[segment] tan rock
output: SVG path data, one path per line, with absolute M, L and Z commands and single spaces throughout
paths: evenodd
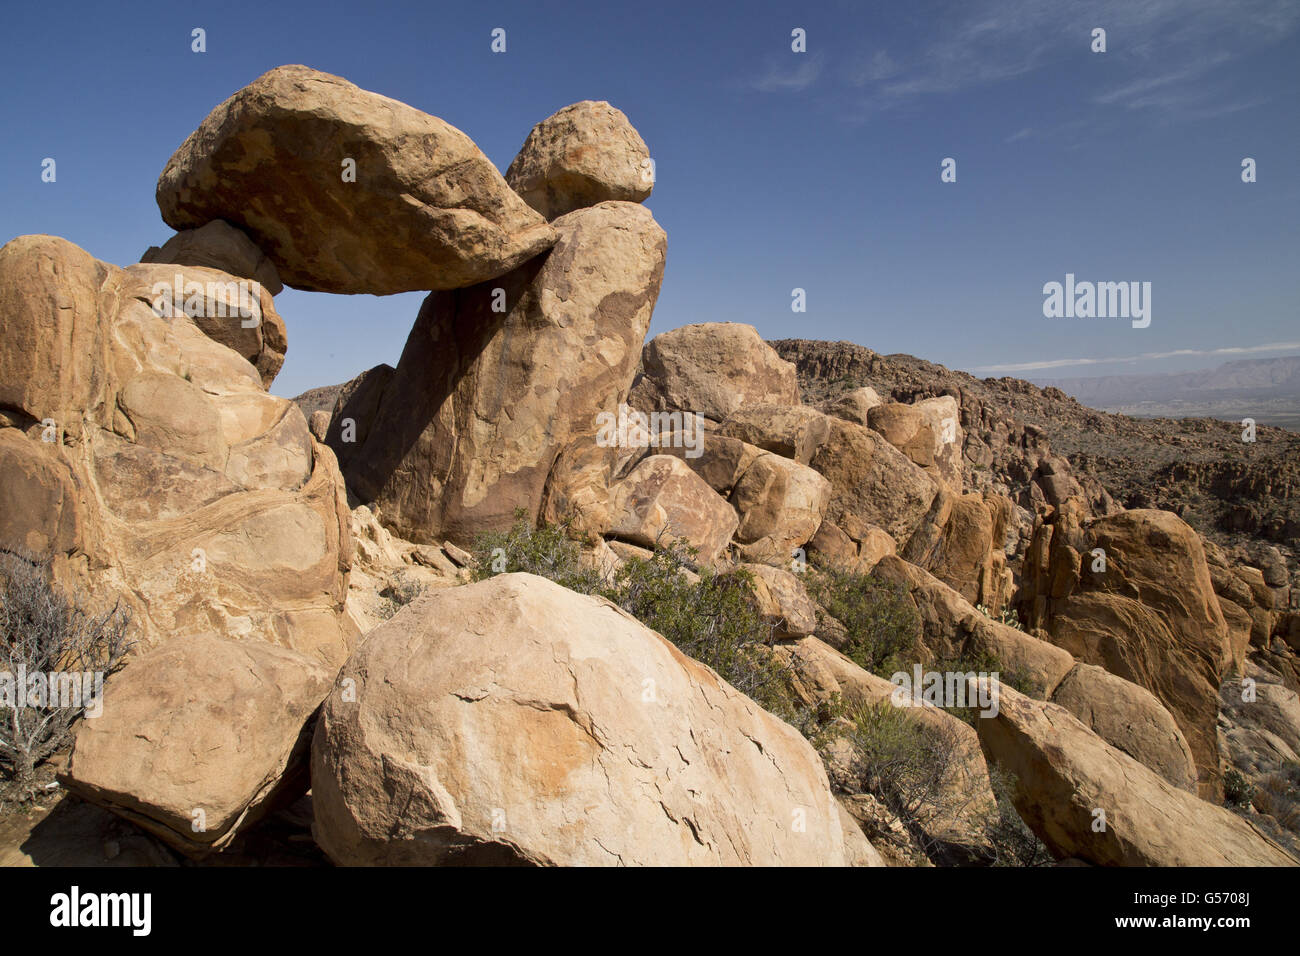
M 1133 510 L 1080 521 L 1068 511 L 1053 525 L 1038 526 L 1026 560 L 1022 601 L 1030 626 L 1044 629 L 1056 643 L 1083 662 L 1095 664 L 1152 692 L 1175 717 L 1197 761 L 1201 794 L 1211 800 L 1221 795 L 1220 763 L 1216 729 L 1218 690 L 1229 640 L 1228 629 L 1213 589 L 1203 548 L 1197 534 L 1174 513 L 1151 510 Z M 1105 554 L 1105 570 L 1100 570 L 1098 549 Z
M 1064 707 L 1102 739 L 1157 773 L 1174 786 L 1192 793 L 1197 793 L 1197 772 L 1190 748 L 1172 716 L 1149 691 L 1093 665 L 1079 664 L 1065 677 L 1052 694 L 1051 701 Z
M 632 391 L 629 404 L 645 413 L 662 409 L 690 411 L 720 422 L 744 406 L 761 403 L 798 405 L 799 395 L 795 366 L 781 359 L 752 326 L 733 323 L 706 323 L 683 326 L 655 337 L 646 344 L 642 358 L 642 372 Z
M 761 564 L 742 564 L 738 565 L 752 575 L 757 609 L 763 622 L 772 627 L 772 639 L 792 639 L 811 635 L 817 628 L 816 608 L 797 575 L 788 570 Z
M 827 414 L 864 426 L 869 425 L 869 413 L 872 408 L 883 404 L 883 400 L 873 388 L 865 386 L 851 391 L 826 404 L 823 409 Z
M 7 419 L 25 427 L 0 428 L 0 487 L 9 505 L 0 516 L 0 548 L 22 548 L 51 561 L 59 585 L 110 605 L 120 599 L 132 612 L 140 650 L 192 632 L 280 644 L 324 663 L 341 664 L 353 635 L 342 615 L 351 550 L 341 476 L 330 450 L 312 442 L 301 413 L 291 402 L 265 393 L 257 369 L 234 351 L 210 338 L 186 315 L 160 316 L 139 297 L 139 277 L 90 257 L 69 242 L 51 237 L 22 237 L 0 249 L 0 365 L 5 370 Z
M 1130 866 L 1294 866 L 1297 862 L 1245 819 L 1178 788 L 1131 757 L 1102 740 L 1062 706 L 1030 699 L 1003 685 L 998 716 L 979 720 L 976 728 L 989 761 L 1015 776 L 1014 804 L 1021 817 L 1058 858 L 1077 857 L 1095 865 Z M 1104 831 L 1097 823 L 1105 813 Z
M 285 284 L 309 291 L 385 294 L 417 290 L 461 288 L 504 274 L 550 247 L 556 235 L 507 185 L 495 168 L 464 133 L 441 120 L 392 99 L 359 88 L 343 79 L 302 66 L 282 66 L 265 74 L 217 106 L 172 156 L 158 181 L 157 200 L 165 222 L 179 230 L 203 226 L 217 218 L 239 227 L 271 258 Z
M 550 254 L 494 281 L 454 293 L 434 293 L 425 300 L 397 367 L 380 398 L 372 424 L 358 443 L 339 446 L 349 488 L 363 502 L 377 505 L 382 520 L 398 535 L 419 544 L 449 539 L 465 546 L 483 531 L 509 528 L 519 507 L 536 520 L 548 474 L 561 450 L 576 436 L 598 434 L 602 415 L 614 416 L 629 387 L 662 279 L 666 247 L 665 236 L 645 206 L 611 202 L 563 216 L 553 224 L 560 238 Z M 493 312 L 493 302 L 503 302 L 508 312 Z
M 187 855 L 200 856 L 224 846 L 267 813 L 307 792 L 310 720 L 330 688 L 331 672 L 294 652 L 258 641 L 235 642 L 207 634 L 176 638 L 136 660 L 106 682 L 100 717 L 81 720 L 63 783 L 79 796 L 125 817 Z
M 274 265 L 246 234 L 223 220 L 217 219 L 195 229 L 187 229 L 177 233 L 165 242 L 162 247 L 150 247 L 141 258 L 141 263 L 165 263 L 212 268 L 240 278 L 256 281 L 273 296 L 279 294 L 283 287 Z
M 807 465 L 820 446 L 829 437 L 830 421 L 827 415 L 811 407 L 802 405 L 746 404 L 737 409 L 721 424 L 720 433 L 746 442 L 752 445 Z
M 808 542 L 822 523 L 832 492 L 830 483 L 816 471 L 792 460 L 768 453 L 755 458 L 735 486 L 729 501 L 741 517 L 735 533 L 744 560 L 788 566 L 795 550 Z
M 506 173 L 506 182 L 534 209 L 550 221 L 571 211 L 610 200 L 640 202 L 649 197 L 653 186 L 653 173 L 646 144 L 623 113 L 606 102 L 587 100 L 566 107 L 534 126 Z
M 532 575 L 504 574 L 480 583 L 427 594 L 370 635 L 342 673 L 356 682 L 355 703 L 336 692 L 327 701 L 313 744 L 312 781 L 318 842 L 338 864 L 529 863 L 547 865 L 845 865 L 846 856 L 839 814 L 818 756 L 801 736 L 609 602 L 576 594 Z
M 680 459 L 665 455 L 653 455 L 644 459 L 614 487 L 610 510 L 612 521 L 608 533 L 644 547 L 655 547 L 659 542 L 682 541 L 698 549 L 698 560 L 706 565 L 718 559 L 736 531 L 738 519 L 735 511 Z
M 846 513 L 861 521 L 881 527 L 902 546 L 921 525 L 940 489 L 937 482 L 876 433 L 862 426 L 832 418 L 828 436 L 810 464 L 831 482 L 832 494 L 826 517 L 843 526 Z

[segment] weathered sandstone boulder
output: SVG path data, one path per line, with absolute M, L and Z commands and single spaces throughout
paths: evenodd
M 216 219 L 198 228 L 180 231 L 165 242 L 162 247 L 149 247 L 141 258 L 141 263 L 158 264 L 175 264 L 211 268 L 241 278 L 257 282 L 273 296 L 278 294 L 284 289 L 274 264 L 241 230 L 220 219 Z
M 811 635 L 817 627 L 816 608 L 798 576 L 786 569 L 760 564 L 742 564 L 737 567 L 744 568 L 752 575 L 755 604 L 762 621 L 772 627 L 772 639 L 793 639 Z
M 735 511 L 679 458 L 666 455 L 652 455 L 641 460 L 612 490 L 608 534 L 647 548 L 677 540 L 698 548 L 698 561 L 707 564 L 715 562 L 726 548 L 737 528 L 738 519 Z
M 746 404 L 734 411 L 720 426 L 718 432 L 806 465 L 811 461 L 817 450 L 829 438 L 830 420 L 826 414 L 807 405 Z
M 845 846 L 840 817 L 818 756 L 801 736 L 609 602 L 576 594 L 535 575 L 510 574 L 426 595 L 370 634 L 340 676 L 355 683 L 354 699 L 344 697 L 342 679 L 323 709 L 313 742 L 312 773 L 316 839 L 336 863 L 358 865 L 489 863 L 559 865 L 845 865 Z
M 1031 627 L 1045 629 L 1052 641 L 1083 662 L 1094 664 L 1150 690 L 1175 717 L 1197 761 L 1201 794 L 1211 800 L 1221 794 L 1220 763 L 1216 727 L 1218 696 L 1224 662 L 1232 656 L 1229 631 L 1216 599 L 1200 539 L 1186 523 L 1170 512 L 1138 509 L 1081 521 L 1069 508 L 1057 514 L 1055 523 L 1037 526 L 1025 563 L 1022 605 Z
M 869 412 L 873 408 L 884 403 L 876 390 L 868 386 L 863 386 L 848 392 L 821 407 L 827 414 L 864 426 L 869 424 Z
M 574 437 L 598 433 L 601 413 L 613 416 L 628 392 L 662 278 L 666 247 L 665 235 L 644 206 L 609 201 L 562 217 L 553 223 L 560 238 L 551 252 L 494 281 L 458 291 L 433 293 L 425 300 L 397 367 L 382 391 L 368 425 L 352 445 L 341 441 L 346 408 L 336 408 L 329 435 L 352 491 L 363 502 L 376 504 L 382 520 L 398 535 L 419 544 L 447 540 L 466 545 L 481 531 L 509 527 L 518 508 L 537 518 L 547 477 L 559 453 Z M 374 401 L 372 391 L 359 389 L 351 401 L 360 406 Z
M 808 550 L 817 562 L 825 566 L 847 569 L 865 574 L 870 572 L 883 556 L 896 554 L 897 546 L 893 538 L 881 528 L 863 522 L 851 515 L 841 514 L 840 518 L 845 527 L 830 521 L 823 521 L 813 538 L 808 542 Z
M 506 172 L 506 181 L 530 206 L 550 221 L 574 210 L 610 200 L 640 202 L 648 198 L 653 187 L 653 174 L 646 145 L 624 113 L 603 101 L 584 101 L 565 107 L 535 126 Z
M 259 641 L 238 641 L 200 634 L 178 637 L 140 657 L 106 683 L 101 716 L 81 721 L 62 782 L 73 792 L 136 823 L 186 855 L 199 856 L 223 847 L 270 810 L 293 801 L 307 791 L 311 718 L 329 691 L 333 672 L 300 654 Z
M 1058 858 L 1076 857 L 1096 865 L 1141 866 L 1294 866 L 1298 862 L 1245 819 L 1173 785 L 1131 757 L 1102 740 L 1062 706 L 1030 699 L 1003 685 L 998 716 L 976 722 L 982 746 L 991 763 L 1014 775 L 1016 784 L 1013 800 L 1021 817 Z
M 209 338 L 184 314 L 161 316 L 139 298 L 140 280 L 55 237 L 25 236 L 0 248 L 0 419 L 0 486 L 6 505 L 0 517 L 0 547 L 51 560 L 55 577 L 64 587 L 110 603 L 119 598 L 131 609 L 141 650 L 181 634 L 211 632 L 227 637 L 269 641 L 336 667 L 346 658 L 354 632 L 342 617 L 351 549 L 342 481 L 332 452 L 312 440 L 297 405 L 266 393 L 256 368 L 233 350 Z
M 809 541 L 822 523 L 832 492 L 831 484 L 819 473 L 790 459 L 765 452 L 754 459 L 736 484 L 729 501 L 741 518 L 735 532 L 740 553 L 745 560 L 784 566 L 789 564 L 795 550 Z
M 257 368 L 264 386 L 268 388 L 283 364 L 287 347 L 287 333 L 284 322 L 275 309 L 271 293 L 267 288 L 218 270 L 205 267 L 142 263 L 126 267 L 125 274 L 132 282 L 128 291 L 141 301 L 148 303 L 162 316 L 186 315 L 210 338 L 234 350 Z
M 867 413 L 867 424 L 914 462 L 925 469 L 955 494 L 962 494 L 962 471 L 961 458 L 963 434 L 957 401 L 949 395 L 909 404 L 890 402 L 870 407 Z
M 831 482 L 832 494 L 825 517 L 843 527 L 845 515 L 851 515 L 863 522 L 883 528 L 902 547 L 923 523 L 941 488 L 937 482 L 874 431 L 841 419 L 831 419 L 828 436 L 811 461 L 811 466 Z
M 466 287 L 504 274 L 550 247 L 556 234 L 505 182 L 493 165 L 464 133 L 441 120 L 392 99 L 359 88 L 339 77 L 296 65 L 271 70 L 218 105 L 172 156 L 158 181 L 157 199 L 164 221 L 177 230 L 191 229 L 221 218 L 239 227 L 274 261 L 281 279 L 292 287 L 313 291 L 380 294 Z
M 766 344 L 752 326 L 733 323 L 705 323 L 684 326 L 660 335 L 647 342 L 642 356 L 642 372 L 631 391 L 630 404 L 641 411 L 670 410 L 690 411 L 720 423 L 742 407 L 753 404 L 798 405 L 800 400 L 795 368 Z
M 1149 691 L 1093 665 L 1079 663 L 1061 682 L 1051 696 L 1051 701 L 1067 709 L 1086 726 L 1105 741 L 1157 773 L 1174 786 L 1192 793 L 1197 793 L 1197 772 L 1190 748 L 1172 716 Z

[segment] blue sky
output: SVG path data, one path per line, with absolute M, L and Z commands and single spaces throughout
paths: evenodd
M 1293 0 L 940 3 L 338 3 L 58 3 L 9 5 L 0 46 L 0 241 L 34 231 L 64 236 L 107 261 L 126 265 L 171 235 L 154 205 L 155 180 L 173 151 L 217 103 L 274 65 L 304 63 L 435 114 L 465 131 L 503 171 L 535 123 L 572 101 L 604 98 L 628 113 L 656 159 L 657 186 L 647 203 L 668 235 L 668 265 L 651 333 L 702 320 L 751 322 L 765 336 L 847 339 L 886 353 L 905 352 L 978 374 L 1045 378 L 1120 372 L 1159 372 L 1300 351 L 1300 4 Z M 343 380 L 380 361 L 396 362 L 422 296 L 331 296 L 286 290 L 276 301 L 289 329 L 289 358 L 273 390 L 285 395 Z M 1122 319 L 1045 319 L 1042 286 L 1069 273 L 1082 280 L 1152 282 L 1152 323 L 1141 330 Z M 207 30 L 207 53 L 190 52 L 192 28 Z M 507 53 L 489 51 L 494 27 L 507 29 Z M 1242 157 L 1257 161 L 1258 182 L 1241 183 Z M 1107 53 L 1089 51 L 1094 27 L 1106 28 Z M 57 183 L 40 182 L 44 157 L 57 159 Z M 806 289 L 807 313 L 791 312 L 791 289 Z M 791 29 L 806 30 L 807 53 L 791 52 Z M 946 156 L 957 161 L 957 182 L 939 181 Z

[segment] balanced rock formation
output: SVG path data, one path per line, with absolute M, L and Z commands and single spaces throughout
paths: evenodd
M 176 230 L 192 229 L 221 218 L 239 227 L 271 258 L 285 284 L 309 291 L 381 294 L 468 286 L 502 275 L 552 246 L 556 234 L 510 187 L 468 136 L 445 122 L 398 101 L 359 88 L 344 79 L 301 66 L 282 66 L 266 73 L 216 107 L 170 158 L 158 181 L 157 200 L 164 220 Z
M 120 598 L 132 612 L 141 648 L 192 632 L 277 643 L 326 664 L 341 665 L 355 633 L 341 616 L 352 549 L 342 480 L 330 449 L 313 441 L 297 405 L 265 393 L 259 373 L 244 357 L 205 335 L 187 315 L 152 309 L 149 287 L 129 271 L 96 260 L 68 241 L 46 236 L 23 236 L 0 248 L 0 377 L 0 547 L 49 561 L 61 586 L 111 603 Z
M 333 671 L 293 651 L 256 641 L 238 641 L 200 634 L 175 638 L 135 660 L 107 682 L 100 716 L 82 721 L 62 783 L 79 795 L 132 821 L 188 856 L 199 857 L 226 845 L 265 814 L 298 798 L 308 790 L 311 718 L 329 691 Z
M 615 606 L 527 574 L 504 574 L 483 582 L 427 594 L 371 633 L 342 671 L 355 685 L 355 695 L 331 692 L 318 723 L 311 753 L 316 838 L 335 863 L 357 865 L 467 863 L 586 865 L 845 865 L 846 855 L 840 815 L 818 756 L 801 736 Z
M 1100 738 L 1061 706 L 1030 699 L 1003 685 L 998 715 L 977 721 L 978 736 L 990 762 L 1015 776 L 1014 803 L 1022 818 L 1058 858 L 1078 858 L 1097 865 L 1144 866 L 1295 866 L 1298 862 L 1242 817 L 1179 788 Z
M 612 200 L 640 202 L 648 198 L 653 187 L 653 170 L 646 145 L 624 113 L 603 101 L 583 101 L 564 108 L 536 125 L 506 172 L 506 181 L 530 206 L 550 221 L 577 209 Z
M 628 392 L 660 286 L 666 257 L 666 236 L 643 205 L 608 202 L 558 218 L 553 225 L 560 238 L 552 251 L 493 281 L 454 292 L 435 292 L 425 300 L 397 367 L 377 400 L 369 388 L 364 399 L 376 405 L 362 440 L 349 443 L 342 429 L 347 410 L 337 408 L 329 434 L 351 489 L 362 501 L 376 504 L 382 520 L 402 537 L 420 544 L 448 539 L 466 545 L 480 532 L 509 526 L 518 507 L 537 518 L 547 476 L 560 452 L 575 436 L 597 432 L 601 413 L 615 415 Z
M 696 413 L 719 423 L 747 404 L 798 405 L 800 400 L 795 369 L 766 344 L 752 326 L 733 323 L 707 323 L 684 326 L 662 334 L 646 343 L 642 359 L 642 369 L 628 401 L 640 411 L 673 410 Z

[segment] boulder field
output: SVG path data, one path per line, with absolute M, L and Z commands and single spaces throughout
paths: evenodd
M 1256 753 L 1255 774 L 1295 758 L 1300 732 L 1286 569 L 1242 567 L 1168 510 L 1124 509 L 1021 424 L 999 430 L 957 394 L 926 394 L 849 379 L 834 394 L 808 395 L 808 377 L 745 323 L 691 323 L 646 340 L 667 264 L 667 237 L 649 209 L 654 161 L 628 117 L 605 101 L 564 107 L 529 131 L 504 177 L 464 133 L 428 113 L 302 65 L 271 70 L 218 105 L 165 164 L 155 198 L 172 235 L 124 268 L 98 260 L 63 238 L 21 235 L 0 248 L 0 549 L 43 564 L 54 584 L 98 608 L 127 608 L 135 643 L 124 669 L 108 678 L 100 717 L 82 719 L 58 779 L 152 844 L 144 859 L 230 855 L 284 808 L 308 806 L 315 846 L 335 865 L 983 865 L 994 861 L 1002 791 L 1048 856 L 1099 865 L 1295 865 L 1294 852 L 1246 810 L 1224 808 L 1225 784 Z M 563 530 L 587 568 L 612 583 L 620 569 L 669 548 L 686 583 L 740 582 L 764 636 L 741 649 L 776 672 L 799 708 L 781 718 L 613 602 L 529 573 L 486 573 L 473 549 L 523 521 Z M 290 344 L 272 297 L 284 287 L 341 293 L 427 292 L 397 363 L 367 370 L 308 409 L 268 393 Z M 890 679 L 868 668 L 851 603 L 834 604 L 808 577 L 833 570 L 913 622 L 916 665 L 957 672 L 970 688 L 1000 688 L 1000 707 L 969 719 L 956 706 L 903 706 Z M 944 772 L 913 800 L 879 788 L 861 741 L 874 719 L 895 720 L 924 747 L 945 749 Z M 1021 484 L 977 480 L 998 441 L 1020 474 Z M 1271 688 L 1247 701 L 1233 680 Z

